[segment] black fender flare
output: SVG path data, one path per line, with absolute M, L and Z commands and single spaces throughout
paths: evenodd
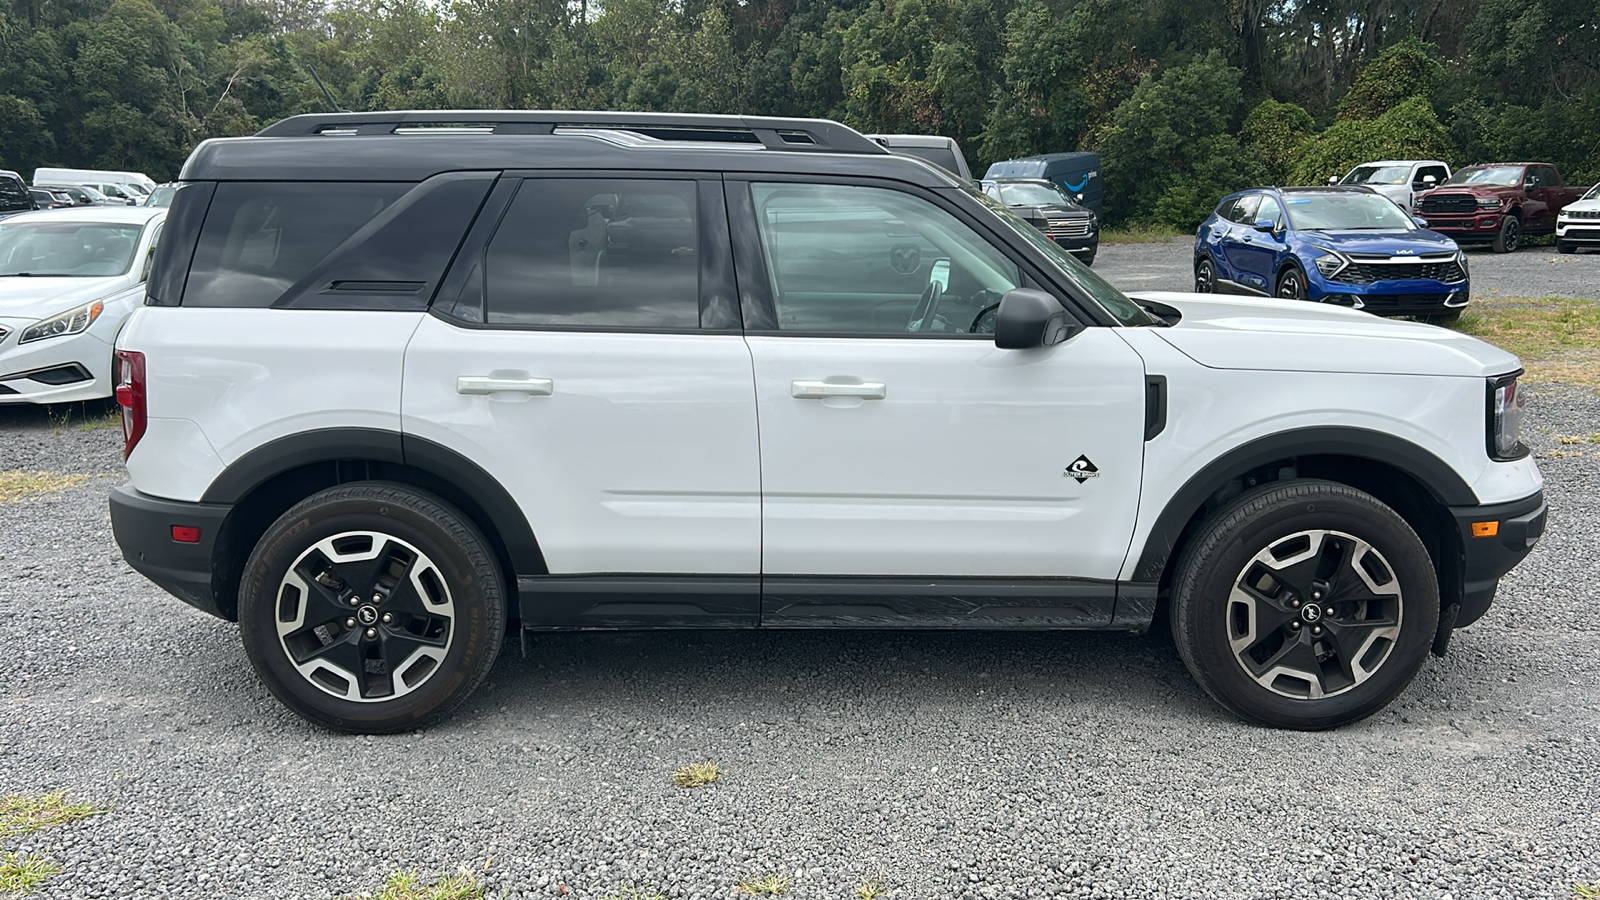
M 518 503 L 490 473 L 455 451 L 424 438 L 381 429 L 361 428 L 330 428 L 303 432 L 272 440 L 246 453 L 215 478 L 204 494 L 201 502 L 233 505 L 273 477 L 307 465 L 353 461 L 369 461 L 416 469 L 455 488 L 477 505 L 503 543 L 515 571 L 507 574 L 542 574 L 548 570 L 528 520 Z
M 1352 427 L 1328 426 L 1292 430 L 1258 438 L 1233 449 L 1202 467 L 1168 500 L 1145 542 L 1130 580 L 1134 583 L 1158 583 L 1189 520 L 1213 493 L 1233 479 L 1275 461 L 1298 457 L 1335 456 L 1367 460 L 1394 468 L 1419 484 L 1442 506 L 1475 506 L 1480 502 L 1470 486 L 1450 465 L 1419 445 L 1387 433 Z

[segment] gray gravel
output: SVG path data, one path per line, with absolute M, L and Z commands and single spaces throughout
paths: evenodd
M 1600 297 L 1600 253 L 1558 254 L 1553 247 L 1526 247 L 1513 254 L 1495 254 L 1484 248 L 1468 248 L 1472 294 L 1480 298 L 1557 296 L 1587 298 Z M 1193 237 L 1164 242 L 1101 246 L 1094 264 L 1094 270 L 1123 290 L 1191 290 L 1193 285 Z
M 539 637 L 524 660 L 512 642 L 486 685 L 457 717 L 424 733 L 375 738 L 330 735 L 281 709 L 251 674 L 233 628 L 164 596 L 118 560 L 104 503 L 116 477 L 97 478 L 64 494 L 0 506 L 0 774 L 0 792 L 65 791 L 115 808 L 106 816 L 0 843 L 0 849 L 48 854 L 65 867 L 43 892 L 49 898 L 320 898 L 375 889 L 392 870 L 480 870 L 496 897 L 597 899 L 632 884 L 680 897 L 734 900 L 737 880 L 775 870 L 795 876 L 794 899 L 847 898 L 869 876 L 889 883 L 892 898 L 1566 898 L 1574 880 L 1600 881 L 1600 673 L 1593 585 L 1600 582 L 1600 446 L 1558 445 L 1556 438 L 1600 429 L 1600 400 L 1591 389 L 1537 387 L 1530 426 L 1537 449 L 1586 453 L 1543 460 L 1553 512 L 1550 534 L 1503 586 L 1498 604 L 1384 714 L 1331 734 L 1299 734 L 1248 727 L 1216 709 L 1189 680 L 1168 639 L 1117 634 L 588 634 Z M 43 420 L 14 413 L 0 420 L 0 468 L 116 471 L 117 432 L 52 434 Z M 704 759 L 722 764 L 724 780 L 699 791 L 673 788 L 671 770 Z

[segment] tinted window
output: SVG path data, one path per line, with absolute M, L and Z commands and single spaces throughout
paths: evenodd
M 413 185 L 394 183 L 293 183 L 231 182 L 218 185 L 200 235 L 183 300 L 187 306 L 268 307 L 349 237 L 407 192 Z
M 1433 184 L 1439 184 L 1445 182 L 1449 176 L 1444 166 L 1425 166 L 1419 168 L 1416 177 L 1416 185 L 1420 186 L 1425 184 L 1424 179 L 1428 176 L 1433 176 L 1434 180 Z
M 694 181 L 570 179 L 528 179 L 521 184 L 489 244 L 484 259 L 487 320 L 490 324 L 691 329 L 699 326 L 699 250 L 696 187 Z
M 20 179 L 11 175 L 0 175 L 0 212 L 15 212 L 33 209 L 32 200 L 26 187 Z
M 1247 195 L 1237 199 L 1232 205 L 1227 216 L 1232 221 L 1243 224 L 1253 224 L 1255 213 L 1260 201 L 1260 195 Z
M 965 224 L 926 200 L 897 191 L 870 187 L 798 184 L 756 184 L 751 188 L 780 330 L 858 334 L 952 334 L 992 332 L 992 315 L 980 323 L 980 314 L 999 301 L 1001 294 L 1022 284 L 1018 267 Z
M 1540 186 L 1552 188 L 1556 187 L 1561 183 L 1557 170 L 1549 166 L 1540 166 L 1534 168 L 1538 175 Z

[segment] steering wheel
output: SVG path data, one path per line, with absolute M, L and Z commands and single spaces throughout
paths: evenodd
M 911 314 L 906 327 L 907 332 L 924 333 L 929 331 L 934 320 L 938 307 L 943 296 L 943 286 L 937 281 L 930 280 Z
M 996 302 L 982 308 L 974 317 L 967 332 L 972 334 L 985 333 L 992 334 L 994 329 L 994 321 L 1000 303 Z M 990 320 L 986 323 L 989 327 L 987 331 L 980 331 L 986 317 Z

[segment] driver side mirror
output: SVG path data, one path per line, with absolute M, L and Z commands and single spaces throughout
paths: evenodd
M 1424 217 L 1414 215 L 1412 218 L 1413 222 L 1420 227 L 1426 229 L 1430 227 L 1428 222 Z
M 995 345 L 1001 349 L 1032 349 L 1051 346 L 1064 342 L 1082 330 L 1083 326 L 1073 319 L 1057 298 L 1043 291 L 1026 288 L 1014 288 L 1003 295 L 996 313 L 995 330 Z
M 1437 183 L 1437 178 L 1433 175 L 1425 175 L 1421 178 L 1421 182 L 1427 185 L 1433 185 Z
M 1256 231 L 1264 233 L 1273 233 L 1276 229 L 1276 224 L 1272 219 L 1264 218 L 1254 220 L 1253 227 Z

